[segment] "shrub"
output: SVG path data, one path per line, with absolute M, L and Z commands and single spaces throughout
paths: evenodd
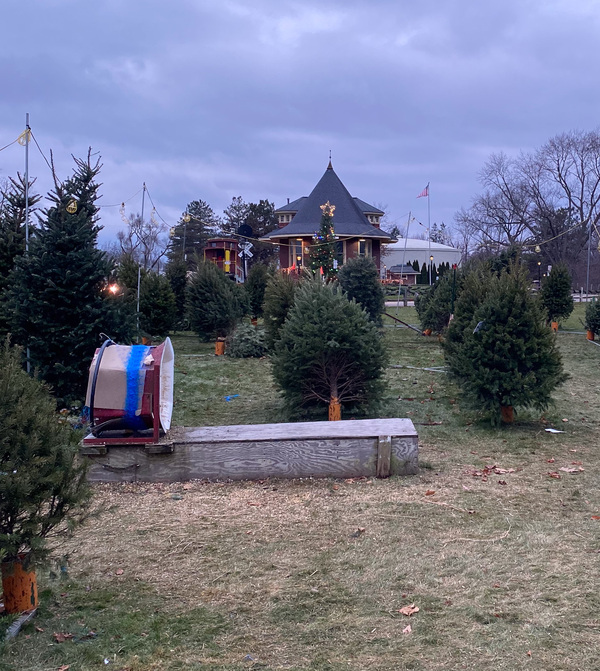
M 386 361 L 386 356 L 379 330 L 369 319 L 367 314 L 355 301 L 349 301 L 339 288 L 331 284 L 323 284 L 318 277 L 302 283 L 297 292 L 295 302 L 282 328 L 280 337 L 276 344 L 273 359 L 273 376 L 285 395 L 288 407 L 296 410 L 300 407 L 326 406 L 333 397 L 346 404 L 365 405 L 378 400 L 383 388 L 382 378 Z
M 586 305 L 585 316 L 585 328 L 596 334 L 600 334 L 600 301 L 594 300 L 596 301 L 591 302 Z
M 384 294 L 377 269 L 373 259 L 366 257 L 360 257 L 350 260 L 342 266 L 337 275 L 340 286 L 347 295 L 349 299 L 353 299 L 365 309 L 371 321 L 378 325 L 382 325 L 382 314 L 385 309 L 385 303 Z
M 21 352 L 19 348 L 9 347 L 8 339 L 0 350 L 0 461 L 2 473 L 0 477 L 0 558 L 4 561 L 14 560 L 20 552 L 30 552 L 31 557 L 40 557 L 47 553 L 45 540 L 49 535 L 61 533 L 84 519 L 91 492 L 86 480 L 86 465 L 77 458 L 77 434 L 56 414 L 56 403 L 45 385 L 26 374 L 21 367 Z
M 251 316 L 258 318 L 263 315 L 263 306 L 265 298 L 265 292 L 269 276 L 268 267 L 261 263 L 255 263 L 251 268 L 244 286 L 248 295 Z
M 188 317 L 191 327 L 201 339 L 208 340 L 212 337 L 225 337 L 235 326 L 238 321 L 246 314 L 248 309 L 246 297 L 242 288 L 237 285 L 220 269 L 212 262 L 198 260 L 197 269 L 187 287 L 186 292 L 186 304 Z
M 291 307 L 294 302 L 294 298 L 298 282 L 294 277 L 286 273 L 276 273 L 268 282 L 266 287 L 263 312 L 266 347 L 271 351 L 274 347 L 275 343 L 279 337 L 280 331 Z
M 458 383 L 466 400 L 475 407 L 490 413 L 493 424 L 497 422 L 502 406 L 546 408 L 551 400 L 551 391 L 566 379 L 554 336 L 545 323 L 542 305 L 531 295 L 527 271 L 515 262 L 506 270 L 501 271 L 499 276 L 491 275 L 489 289 L 462 334 L 462 342 L 454 342 L 452 348 L 445 347 L 446 359 L 452 375 Z M 467 299 L 461 294 L 460 302 Z
M 140 296 L 140 328 L 148 334 L 164 337 L 173 329 L 176 318 L 177 312 L 175 295 L 167 278 L 149 271 L 144 277 L 141 283 Z
M 549 321 L 555 321 L 568 318 L 573 310 L 574 306 L 572 295 L 572 286 L 570 273 L 564 264 L 557 264 L 552 267 L 551 271 L 542 286 L 540 294 L 540 299 L 545 310 Z
M 241 322 L 235 329 L 227 339 L 226 354 L 233 358 L 259 358 L 265 355 L 266 351 L 264 330 L 254 326 L 246 322 Z
M 462 282 L 462 273 L 457 273 L 455 284 L 454 273 L 448 273 L 438 280 L 430 287 L 423 290 L 415 300 L 415 305 L 421 326 L 423 330 L 427 329 L 440 334 L 449 324 L 452 307 L 453 290 L 459 293 Z

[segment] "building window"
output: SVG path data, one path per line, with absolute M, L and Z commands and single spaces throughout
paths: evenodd
M 295 265 L 296 268 L 300 268 L 303 264 L 303 260 L 302 255 L 303 255 L 302 240 L 300 239 L 294 239 L 290 241 L 289 251 L 290 249 L 289 264 L 290 267 Z
M 337 241 L 335 247 L 335 257 L 339 265 L 344 265 L 346 258 L 346 248 L 345 241 Z
M 372 257 L 372 241 L 369 239 L 359 239 L 358 244 L 358 256 Z

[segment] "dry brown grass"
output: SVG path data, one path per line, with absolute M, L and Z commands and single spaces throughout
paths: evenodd
M 599 521 L 591 519 L 600 507 L 590 470 L 553 479 L 547 473 L 575 460 L 588 464 L 592 447 L 558 449 L 549 443 L 546 451 L 493 458 L 503 452 L 503 438 L 485 442 L 485 455 L 473 454 L 469 463 L 460 463 L 453 452 L 430 444 L 423 445 L 421 454 L 434 468 L 407 479 L 339 481 L 273 481 L 246 483 L 100 486 L 97 497 L 118 507 L 78 534 L 72 561 L 73 578 L 93 584 L 116 582 L 129 591 L 140 580 L 158 592 L 168 610 L 175 613 L 204 604 L 226 615 L 232 625 L 217 640 L 220 651 L 211 664 L 236 666 L 248 654 L 269 668 L 428 669 L 481 668 L 598 669 L 600 658 L 593 645 L 599 633 L 597 582 Z M 486 482 L 471 474 L 491 459 L 499 467 L 517 469 L 514 473 L 490 475 Z M 191 646 L 180 651 L 190 663 L 211 663 Z M 421 610 L 409 618 L 397 611 L 412 602 Z

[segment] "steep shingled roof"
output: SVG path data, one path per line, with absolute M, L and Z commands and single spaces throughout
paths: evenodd
M 322 214 L 321 206 L 327 202 L 335 206 L 333 221 L 335 234 L 342 237 L 350 236 L 354 237 L 377 238 L 387 242 L 392 239 L 390 235 L 370 224 L 360 206 L 369 204 L 352 197 L 329 163 L 327 170 L 308 197 L 293 202 L 299 204 L 299 209 L 291 222 L 283 228 L 277 229 L 264 236 L 264 239 L 285 238 L 312 235 L 318 230 Z M 378 212 L 376 208 L 369 207 L 368 212 Z M 286 211 L 285 205 L 281 210 Z

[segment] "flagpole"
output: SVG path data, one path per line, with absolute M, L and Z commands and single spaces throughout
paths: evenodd
M 430 191 L 429 184 L 428 182 L 427 189 L 428 216 L 428 230 L 429 252 L 429 285 L 432 286 L 432 269 L 431 248 L 431 244 L 430 221 Z
M 30 131 L 29 118 L 29 113 L 26 113 L 25 146 L 25 256 L 27 256 L 29 252 L 29 135 Z M 29 345 L 26 349 L 26 368 L 28 375 L 31 371 L 30 352 Z

